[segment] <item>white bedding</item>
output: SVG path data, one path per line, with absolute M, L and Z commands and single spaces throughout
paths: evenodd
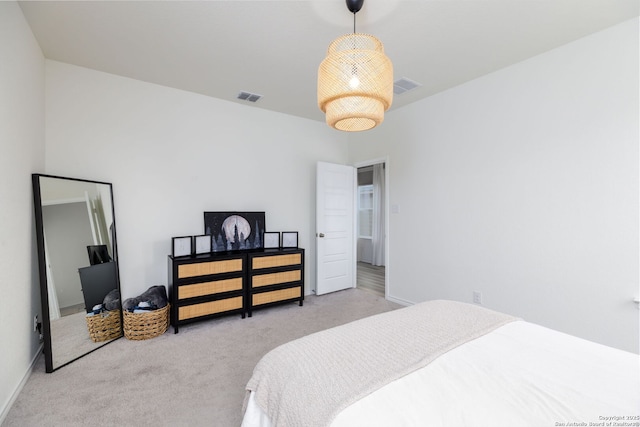
M 515 321 L 450 351 L 418 371 L 392 382 L 343 410 L 333 421 L 331 427 L 378 426 L 537 426 L 601 425 L 640 426 L 640 359 L 638 355 L 607 347 L 522 321 Z M 241 427 L 271 427 L 268 418 L 250 397 Z

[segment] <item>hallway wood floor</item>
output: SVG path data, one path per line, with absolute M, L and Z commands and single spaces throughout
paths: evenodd
M 357 278 L 356 287 L 365 290 L 373 292 L 384 297 L 385 293 L 385 266 L 376 266 L 363 262 L 357 262 Z

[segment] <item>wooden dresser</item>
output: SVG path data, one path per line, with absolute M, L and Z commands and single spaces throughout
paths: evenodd
M 265 250 L 259 253 L 252 253 L 248 254 L 247 307 L 248 314 L 251 318 L 253 309 L 264 307 L 279 303 L 296 301 L 302 307 L 304 298 L 304 249 L 295 249 Z
M 179 325 L 193 321 L 213 317 L 224 314 L 239 313 L 244 319 L 245 313 L 244 303 L 245 299 L 246 257 L 243 253 L 232 255 L 202 255 L 194 257 L 175 257 L 169 256 L 169 290 L 171 305 L 171 322 L 177 334 Z
M 171 304 L 170 320 L 176 334 L 181 324 L 230 314 L 241 314 L 243 319 L 247 312 L 251 317 L 253 309 L 289 302 L 298 302 L 302 307 L 304 298 L 304 249 L 268 249 L 230 254 L 209 254 L 190 257 L 177 257 L 169 256 L 169 296 Z

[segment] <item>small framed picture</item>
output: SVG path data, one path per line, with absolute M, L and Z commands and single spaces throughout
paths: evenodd
M 297 248 L 298 246 L 298 232 L 282 232 L 282 242 L 281 247 L 284 248 Z
M 194 237 L 194 250 L 195 254 L 206 254 L 212 252 L 212 235 L 199 235 Z
M 272 248 L 279 248 L 280 240 L 280 232 L 264 232 L 263 235 L 263 245 L 265 249 Z
M 185 236 L 181 237 L 172 237 L 172 254 L 174 257 L 189 256 L 193 253 L 193 241 L 192 236 Z

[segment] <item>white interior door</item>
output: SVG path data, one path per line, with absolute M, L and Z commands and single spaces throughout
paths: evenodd
M 319 295 L 344 289 L 355 287 L 355 272 L 356 262 L 354 230 L 355 224 L 355 187 L 356 171 L 355 167 L 322 162 L 318 162 L 317 167 L 316 244 L 317 263 L 316 294 Z

